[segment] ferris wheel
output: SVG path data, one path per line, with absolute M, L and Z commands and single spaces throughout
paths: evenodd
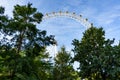
M 72 19 L 76 21 L 81 23 L 81 25 L 82 25 L 88 29 L 89 28 L 92 26 L 93 26 L 93 24 L 89 22 L 87 18 L 83 18 L 82 15 L 77 15 L 77 14 L 73 12 L 74 13 L 66 11 L 65 12 L 59 11 L 60 12 L 45 13 L 47 14 L 43 15 L 42 21 L 52 18 L 57 17 L 67 17 Z M 54 56 L 55 57 L 57 53 L 57 45 L 54 45 L 50 46 L 51 47 L 47 50 L 51 50 L 47 52 L 49 52 L 53 54 Z
M 58 12 L 46 13 L 43 17 L 42 19 L 43 21 L 49 19 L 50 18 L 59 17 L 63 17 L 61 16 L 71 18 L 77 21 L 78 22 L 79 22 L 88 29 L 89 28 L 93 25 L 93 24 L 89 22 L 87 18 L 83 18 L 82 15 L 77 15 L 77 14 L 73 12 L 74 13 L 66 11 L 64 12 L 60 11 Z

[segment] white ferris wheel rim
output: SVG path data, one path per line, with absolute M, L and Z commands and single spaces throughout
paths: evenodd
M 59 11 L 59 12 L 46 13 L 45 16 L 44 14 L 42 20 L 46 20 L 50 18 L 58 17 L 62 16 L 66 17 L 71 18 L 81 23 L 81 25 L 82 25 L 88 29 L 89 28 L 90 28 L 93 24 L 89 22 L 87 18 L 83 18 L 82 15 L 78 15 L 74 13 L 66 11 L 66 12 Z

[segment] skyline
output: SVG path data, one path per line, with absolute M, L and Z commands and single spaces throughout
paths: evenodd
M 12 12 L 14 5 L 18 4 L 21 5 L 25 5 L 29 2 L 33 4 L 33 7 L 35 7 L 39 10 L 38 11 L 44 14 L 47 13 L 63 11 L 75 12 L 77 15 L 81 15 L 85 18 L 87 18 L 89 22 L 94 23 L 92 24 L 96 27 L 103 27 L 106 33 L 105 32 L 105 36 L 107 39 L 111 39 L 115 38 L 115 44 L 119 44 L 118 43 L 120 39 L 119 35 L 120 31 L 120 11 L 120 1 L 118 0 L 115 1 L 113 0 L 106 1 L 102 0 L 101 1 L 95 0 L 94 1 L 88 0 L 60 0 L 62 1 L 56 0 L 18 0 L 0 0 L 0 6 L 6 7 L 5 8 L 5 14 L 6 14 L 12 17 Z M 73 39 L 75 39 L 75 38 L 80 40 L 82 38 L 83 34 L 82 33 L 87 29 L 78 22 L 67 17 L 55 17 L 57 18 L 52 18 L 41 22 L 37 27 L 42 30 L 46 30 L 49 36 L 50 35 L 55 35 L 55 39 L 56 39 L 58 43 L 58 47 L 60 47 L 63 45 L 65 45 L 68 51 L 69 50 L 72 48 L 71 44 Z

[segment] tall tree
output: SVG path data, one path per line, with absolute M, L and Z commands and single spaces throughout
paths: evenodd
M 53 72 L 53 80 L 78 80 L 79 78 L 76 71 L 75 71 L 71 62 L 72 58 L 70 54 L 70 53 L 65 50 L 65 47 L 62 47 L 60 51 L 58 53 L 55 58 L 55 62 Z
M 4 11 L 4 8 L 0 8 L 0 13 L 2 14 L 0 17 L 2 17 L 3 17 L 3 19 L 1 18 L 0 25 L 0 31 L 4 33 L 5 35 L 1 41 L 0 50 L 0 71 L 1 69 L 0 75 L 0 79 L 5 80 L 7 79 L 12 80 L 48 80 L 49 76 L 50 78 L 49 68 L 51 67 L 51 63 L 47 60 L 45 59 L 49 58 L 49 56 L 45 51 L 46 46 L 52 44 L 54 41 L 54 37 L 52 36 L 48 36 L 46 35 L 46 31 L 42 31 L 36 28 L 36 25 L 40 23 L 43 15 L 39 12 L 38 12 L 36 8 L 32 7 L 32 5 L 33 4 L 29 3 L 26 5 L 21 5 L 23 6 L 17 5 L 15 6 L 13 12 L 13 18 L 9 18 L 9 19 L 6 24 L 4 19 L 8 18 L 3 15 Z M 9 37 L 6 37 L 7 36 Z M 3 42 L 4 41 L 6 42 Z
M 115 80 L 113 79 L 119 80 L 120 78 L 120 73 L 119 75 L 120 69 L 120 65 L 119 60 L 120 62 L 119 58 L 120 56 L 119 52 L 120 54 L 120 48 L 111 45 L 114 43 L 114 38 L 113 40 L 105 39 L 105 30 L 104 32 L 102 28 L 98 28 L 92 27 L 90 28 L 84 32 L 83 37 L 81 41 L 74 39 L 76 40 L 73 40 L 74 49 L 73 50 L 75 54 L 74 61 L 78 61 L 80 63 L 79 68 L 80 71 L 79 74 L 83 79 L 86 78 L 88 78 L 90 80 L 106 80 L 110 79 Z

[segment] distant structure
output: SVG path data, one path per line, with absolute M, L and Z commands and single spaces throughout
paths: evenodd
M 77 15 L 77 14 L 73 12 L 73 13 L 67 11 L 65 12 L 60 11 L 58 12 L 46 13 L 43 17 L 42 19 L 43 21 L 49 19 L 49 18 L 60 17 L 66 17 L 71 18 L 76 21 L 81 23 L 81 26 L 82 24 L 85 28 L 86 26 L 86 29 L 90 28 L 93 24 L 89 22 L 87 18 L 83 18 L 82 15 Z M 50 54 L 52 52 L 53 52 L 52 55 L 54 52 L 54 58 L 57 53 L 57 45 L 54 44 L 51 48 Z
M 46 20 L 50 18 L 58 17 L 62 16 L 66 17 L 71 18 L 81 23 L 81 24 L 87 28 L 90 28 L 92 25 L 93 24 L 89 22 L 87 18 L 83 18 L 82 15 L 77 15 L 76 13 L 72 13 L 67 11 L 65 12 L 60 11 L 58 12 L 47 13 L 43 16 L 42 20 Z

